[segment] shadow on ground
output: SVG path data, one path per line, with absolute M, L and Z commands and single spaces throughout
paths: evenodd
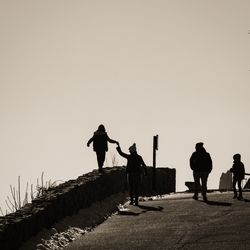
M 163 210 L 163 207 L 159 206 L 156 207 L 152 206 L 139 205 L 135 207 L 136 209 L 136 207 L 142 209 L 142 211 L 137 211 L 139 212 L 132 211 L 133 209 L 132 207 L 132 210 L 126 209 L 124 210 L 122 209 L 117 212 L 121 215 L 125 215 L 138 216 L 141 214 L 145 213 L 149 211 L 152 211 L 159 212 Z
M 232 203 L 227 202 L 223 202 L 215 201 L 207 200 L 209 201 L 205 202 L 206 204 L 214 206 L 232 206 Z M 199 202 L 203 202 L 205 201 L 201 201 Z
M 144 209 L 148 211 L 162 211 L 163 209 L 163 207 L 159 206 L 155 207 L 151 206 L 139 205 L 138 207 L 142 209 Z

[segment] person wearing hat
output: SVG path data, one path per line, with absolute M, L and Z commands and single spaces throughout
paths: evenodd
M 106 153 L 108 150 L 108 142 L 111 143 L 116 143 L 118 146 L 118 142 L 114 140 L 110 139 L 107 133 L 103 124 L 102 123 L 94 133 L 93 137 L 91 137 L 87 143 L 88 148 L 93 141 L 93 150 L 96 152 L 98 165 L 99 172 L 102 173 L 103 171 L 103 166 L 105 159 Z
M 147 174 L 147 169 L 142 157 L 141 156 L 137 154 L 136 144 L 134 143 L 129 149 L 130 154 L 127 154 L 123 152 L 122 151 L 119 144 L 118 145 L 117 150 L 119 154 L 123 157 L 127 159 L 126 173 L 127 173 L 128 180 L 129 186 L 130 200 L 130 204 L 133 205 L 133 204 L 137 206 L 139 205 L 138 201 L 139 197 L 139 187 L 141 178 L 141 174 L 143 171 L 146 176 Z
M 233 174 L 233 183 L 234 199 L 237 198 L 241 200 L 243 199 L 242 194 L 242 190 L 241 183 L 245 176 L 245 169 L 244 165 L 241 161 L 241 156 L 240 154 L 236 154 L 233 156 L 233 160 L 234 160 L 232 168 L 230 170 Z M 238 184 L 239 194 L 238 198 L 237 196 L 236 183 L 237 185 Z
M 209 153 L 207 152 L 206 151 L 204 147 L 202 142 L 200 142 L 196 144 L 196 151 L 191 155 L 190 162 L 190 166 L 193 171 L 194 183 L 195 183 L 193 199 L 198 200 L 198 196 L 200 185 L 200 179 L 201 181 L 201 188 L 203 199 L 206 203 L 207 201 L 207 181 L 210 171 L 211 173 L 212 167 L 212 160 Z

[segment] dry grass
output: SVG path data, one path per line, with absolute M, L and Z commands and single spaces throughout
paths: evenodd
M 23 198 L 21 198 L 21 178 L 19 175 L 18 178 L 17 188 L 13 187 L 15 186 L 10 185 L 10 189 L 11 195 L 6 197 L 8 198 L 5 200 L 6 208 L 5 213 L 0 206 L 0 212 L 2 216 L 4 216 L 10 213 L 13 213 L 20 209 L 28 203 L 33 201 L 36 198 L 40 198 L 44 196 L 47 192 L 47 191 L 56 186 L 59 181 L 56 181 L 52 182 L 51 180 L 47 181 L 44 184 L 44 173 L 43 171 L 39 182 L 39 178 L 37 178 L 37 183 L 34 191 L 34 187 L 33 184 L 30 184 L 30 191 L 29 188 L 29 182 L 27 182 Z

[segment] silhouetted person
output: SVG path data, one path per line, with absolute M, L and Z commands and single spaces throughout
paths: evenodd
M 245 170 L 244 165 L 241 161 L 241 155 L 239 154 L 235 154 L 233 157 L 234 162 L 232 168 L 230 170 L 233 174 L 233 185 L 234 197 L 232 198 L 237 198 L 237 195 L 236 184 L 238 184 L 239 194 L 238 199 L 243 199 L 242 194 L 242 190 L 241 183 L 245 176 Z
M 89 146 L 93 141 L 93 150 L 96 152 L 98 165 L 99 172 L 103 172 L 103 166 L 105 159 L 106 152 L 108 151 L 108 142 L 112 143 L 116 143 L 118 146 L 118 142 L 109 138 L 105 129 L 104 125 L 100 124 L 98 128 L 96 132 L 95 130 L 93 137 L 89 139 L 89 140 L 87 143 L 88 148 Z
M 201 186 L 203 199 L 206 203 L 207 201 L 207 181 L 210 171 L 211 173 L 212 167 L 212 160 L 209 153 L 207 153 L 204 147 L 202 142 L 196 144 L 196 150 L 192 155 L 190 159 L 190 166 L 193 171 L 193 175 L 195 184 L 195 187 L 193 199 L 197 200 L 198 198 L 199 189 L 200 185 L 200 179 L 201 181 Z
M 136 146 L 135 142 L 129 149 L 130 154 L 127 154 L 123 153 L 118 143 L 117 152 L 123 157 L 127 159 L 127 164 L 126 171 L 128 179 L 129 187 L 130 199 L 130 203 L 131 205 L 135 204 L 136 206 L 140 205 L 138 204 L 139 192 L 139 187 L 141 179 L 141 175 L 143 171 L 146 176 L 147 174 L 147 169 L 142 157 L 141 156 L 137 154 Z

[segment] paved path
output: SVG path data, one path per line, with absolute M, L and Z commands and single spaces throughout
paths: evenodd
M 207 204 L 202 201 L 194 201 L 189 194 L 178 198 L 140 202 L 141 206 L 137 207 L 128 205 L 126 209 L 114 215 L 97 227 L 91 232 L 87 233 L 77 240 L 73 242 L 65 248 L 66 250 L 93 249 L 117 249 L 121 250 L 136 249 L 213 249 L 250 249 L 250 193 L 244 193 L 246 199 L 242 201 L 232 199 L 232 193 L 225 193 L 221 194 L 208 194 L 209 203 Z

